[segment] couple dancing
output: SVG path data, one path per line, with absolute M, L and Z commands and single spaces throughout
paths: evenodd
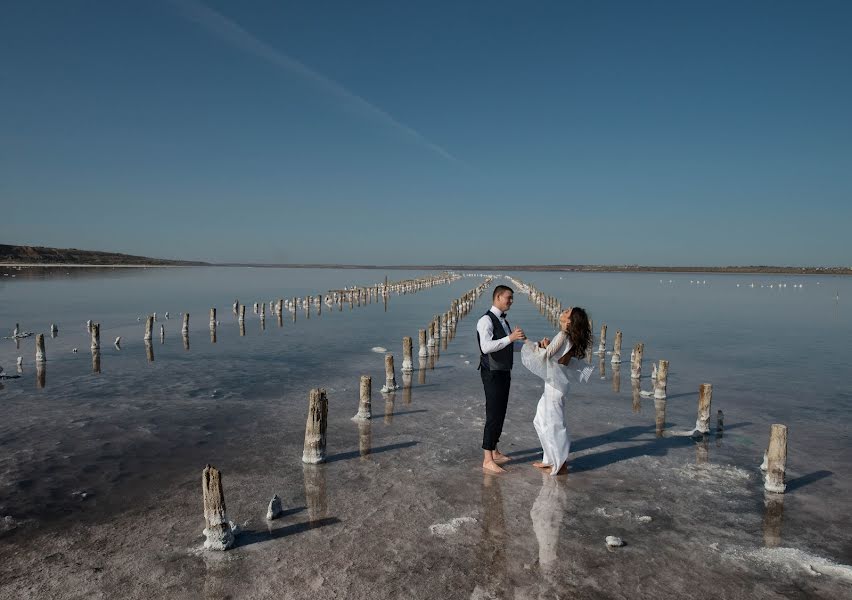
M 496 448 L 501 434 L 509 396 L 515 342 L 524 342 L 521 352 L 522 363 L 545 381 L 544 392 L 539 401 L 533 423 L 543 450 L 542 461 L 533 463 L 534 467 L 550 471 L 552 475 L 567 472 L 566 464 L 570 447 L 570 439 L 565 425 L 564 404 L 569 387 L 569 381 L 577 370 L 576 365 L 585 355 L 591 341 L 591 328 L 586 311 L 578 306 L 562 311 L 559 318 L 560 330 L 552 340 L 545 338 L 536 343 L 527 340 L 523 330 L 518 327 L 511 329 L 506 316 L 513 303 L 513 289 L 500 284 L 494 289 L 491 309 L 478 320 L 477 337 L 480 349 L 480 371 L 486 398 L 486 418 L 482 447 L 484 451 L 483 471 L 494 473 L 506 472 L 501 466 L 511 460 Z M 588 378 L 588 368 L 581 372 L 581 380 Z

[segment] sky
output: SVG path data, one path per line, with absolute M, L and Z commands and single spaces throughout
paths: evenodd
M 188 0 L 0 1 L 0 243 L 67 247 L 216 262 L 394 264 L 850 265 L 852 253 L 852 3 L 844 1 L 658 1 L 319 2 Z

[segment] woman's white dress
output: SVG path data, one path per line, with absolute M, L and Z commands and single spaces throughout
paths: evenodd
M 568 379 L 571 368 L 559 364 L 558 360 L 570 349 L 570 344 L 565 333 L 559 332 L 546 348 L 539 348 L 536 344 L 531 342 L 524 345 L 521 354 L 523 364 L 531 371 L 544 379 L 544 391 L 538 403 L 535 417 L 533 423 L 543 449 L 543 462 L 552 465 L 551 475 L 555 475 L 567 461 L 570 449 L 570 437 L 566 428 L 564 404 L 570 386 Z

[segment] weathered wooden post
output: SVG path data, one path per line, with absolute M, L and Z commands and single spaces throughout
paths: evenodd
M 353 418 L 353 420 L 364 420 L 371 419 L 371 377 L 367 375 L 362 375 L 360 378 L 359 395 L 359 406 L 357 414 Z
M 641 367 L 644 349 L 644 345 L 642 342 L 638 342 L 634 347 L 631 356 L 631 379 L 641 379 Z
M 246 333 L 245 332 L 245 321 L 241 319 L 238 323 L 239 329 L 239 336 L 241 337 L 245 337 Z
M 210 329 L 215 329 L 217 325 L 217 311 L 215 307 L 211 307 L 210 309 L 210 313 L 209 324 Z
M 190 341 L 188 332 L 184 332 L 182 336 L 183 345 L 185 351 L 189 351 L 190 349 Z
M 275 494 L 270 501 L 267 509 L 266 520 L 273 520 L 279 518 L 283 513 L 283 507 L 282 502 L 279 496 Z
M 160 338 L 161 344 L 164 344 L 165 340 L 165 332 L 164 325 L 160 324 Z
M 616 333 L 614 343 L 612 356 L 611 360 L 611 364 L 617 364 L 621 363 L 622 334 L 621 330 L 617 330 Z
M 91 330 L 91 339 L 90 350 L 100 350 L 100 328 L 99 323 L 93 323 Z M 118 338 L 119 342 L 120 345 L 120 338 Z
M 328 406 L 328 401 L 325 389 L 317 388 L 310 390 L 308 415 L 307 420 L 302 461 L 309 464 L 317 464 L 325 461 L 326 453 L 326 437 Z
M 413 371 L 413 363 L 412 359 L 413 345 L 412 338 L 406 335 L 403 339 L 403 354 L 402 373 L 409 373 Z
M 318 318 L 322 313 L 322 295 L 318 294 L 316 298 L 317 314 Z
M 239 319 L 238 317 L 239 322 L 244 323 L 245 319 L 245 305 L 240 305 L 239 308 Z
M 599 345 L 597 353 L 602 356 L 605 355 L 606 340 L 607 326 L 606 324 L 602 324 L 601 328 L 600 333 Z
M 58 329 L 56 325 L 55 324 L 51 324 L 51 336 L 52 338 L 56 338 L 58 334 Z
M 381 393 L 388 393 L 400 389 L 396 382 L 393 356 L 390 352 L 385 355 L 385 360 L 386 380 L 385 384 L 381 389 Z
M 695 431 L 704 434 L 710 431 L 709 425 L 712 396 L 712 384 L 706 383 L 700 385 L 699 390 L 698 410 Z
M 669 360 L 660 360 L 658 364 L 657 375 L 655 382 L 654 397 L 655 399 L 666 398 L 667 390 L 667 375 L 669 364 Z
M 767 452 L 767 459 L 768 467 L 765 480 L 765 491 L 773 493 L 784 493 L 786 489 L 785 478 L 787 451 L 787 429 L 786 425 L 780 424 L 771 424 L 769 445 Z
M 37 363 L 46 361 L 45 344 L 44 335 L 40 333 L 36 335 L 36 348 L 35 359 Z
M 152 338 L 153 324 L 153 317 L 149 315 L 146 318 L 145 332 L 144 335 L 143 340 L 148 340 L 149 342 Z M 88 328 L 91 330 L 91 327 Z
M 183 313 L 182 335 L 187 336 L 189 332 L 189 313 Z
M 428 357 L 428 352 L 426 338 L 426 329 L 419 329 L 419 350 L 418 355 L 420 358 L 424 358 Z
M 240 311 L 240 304 L 238 300 L 235 300 L 232 306 L 232 310 L 234 315 L 239 315 Z
M 231 524 L 227 517 L 225 502 L 220 473 L 217 469 L 208 464 L 204 469 L 202 475 L 202 486 L 205 527 L 203 531 L 205 537 L 204 548 L 223 551 L 232 547 L 235 540 Z
M 153 346 L 150 340 L 146 340 L 144 343 L 146 351 L 146 357 L 149 362 L 154 362 L 154 357 Z

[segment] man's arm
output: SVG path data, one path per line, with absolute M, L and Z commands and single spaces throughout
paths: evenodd
M 487 354 L 501 350 L 511 344 L 510 336 L 506 336 L 496 340 L 492 340 L 493 332 L 493 324 L 491 319 L 485 314 L 477 323 L 477 330 L 479 334 L 481 352 Z

